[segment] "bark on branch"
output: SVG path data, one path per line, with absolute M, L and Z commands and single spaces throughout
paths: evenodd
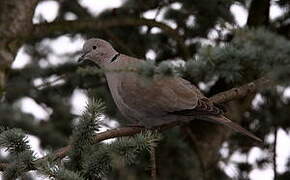
M 46 23 L 36 24 L 35 23 L 33 33 L 34 38 L 40 38 L 46 37 L 50 35 L 54 35 L 60 33 L 82 32 L 83 31 L 94 31 L 104 30 L 116 27 L 129 26 L 139 26 L 146 25 L 152 27 L 157 27 L 161 29 L 165 32 L 173 36 L 173 38 L 177 39 L 182 40 L 182 38 L 178 33 L 176 30 L 165 24 L 161 22 L 158 22 L 153 20 L 142 18 L 133 18 L 128 17 L 124 18 L 119 18 L 93 19 L 65 21 L 55 21 L 50 23 Z M 33 38 L 33 37 L 26 37 L 29 38 Z
M 269 86 L 273 86 L 274 84 L 274 83 L 270 78 L 266 77 L 262 77 L 254 81 L 241 86 L 241 87 L 231 89 L 217 94 L 211 97 L 210 99 L 212 102 L 217 104 L 224 103 L 228 102 L 234 99 L 242 98 L 248 95 L 267 88 Z

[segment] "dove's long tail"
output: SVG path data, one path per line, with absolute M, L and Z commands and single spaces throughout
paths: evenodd
M 230 120 L 224 116 L 220 115 L 221 116 L 208 116 L 207 120 L 211 120 L 210 121 L 222 124 L 242 134 L 250 137 L 257 141 L 262 142 L 263 142 L 263 141 L 252 133 L 247 130 L 243 128 L 239 125 Z

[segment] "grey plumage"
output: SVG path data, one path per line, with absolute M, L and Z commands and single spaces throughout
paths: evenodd
M 198 88 L 193 85 L 188 81 L 179 77 L 166 77 L 158 75 L 155 75 L 151 81 L 146 80 L 144 77 L 134 72 L 124 71 L 116 72 L 119 70 L 131 68 L 137 68 L 143 60 L 138 59 L 121 54 L 120 54 L 106 41 L 99 39 L 89 39 L 84 45 L 83 50 L 83 54 L 80 59 L 81 62 L 90 61 L 98 65 L 103 69 L 105 69 L 105 74 L 111 93 L 116 104 L 121 113 L 128 119 L 141 124 L 148 128 L 161 125 L 175 121 L 191 121 L 195 119 L 201 119 L 225 125 L 232 129 L 250 137 L 258 141 L 262 141 L 260 139 L 245 129 L 225 117 L 222 110 L 213 104 L 200 92 Z

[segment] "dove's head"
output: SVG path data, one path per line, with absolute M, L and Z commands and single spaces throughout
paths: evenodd
M 79 59 L 78 62 L 81 64 L 90 64 L 97 65 L 103 68 L 104 67 L 106 67 L 106 65 L 110 64 L 112 60 L 116 56 L 120 54 L 114 49 L 110 43 L 104 40 L 95 38 L 93 38 L 88 40 L 87 40 L 83 46 L 82 55 Z

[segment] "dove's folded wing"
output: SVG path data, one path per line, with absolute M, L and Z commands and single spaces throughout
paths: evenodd
M 143 77 L 138 75 L 133 76 L 128 75 L 123 77 L 118 88 L 118 93 L 121 97 L 124 103 L 133 109 L 137 109 L 144 112 L 158 115 L 159 114 L 161 115 L 170 112 L 179 111 L 187 109 L 193 109 L 198 105 L 199 94 L 195 90 L 196 88 L 187 81 L 183 79 L 176 77 L 167 77 L 155 76 L 152 80 L 148 79 L 147 80 Z

